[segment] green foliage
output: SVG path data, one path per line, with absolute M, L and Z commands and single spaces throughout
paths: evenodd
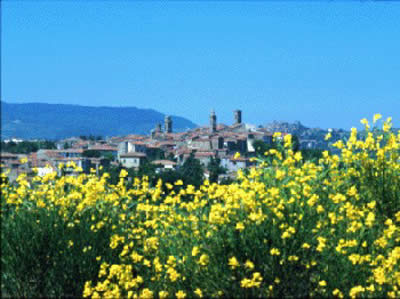
M 322 158 L 323 155 L 322 154 L 324 150 L 316 149 L 302 149 L 301 151 L 303 158 L 305 161 L 309 161 L 318 162 L 319 159 Z
M 105 256 L 109 259 L 117 261 L 116 257 L 109 248 L 109 242 L 111 235 L 116 232 L 111 227 L 116 220 L 116 215 L 108 214 L 110 221 L 100 229 L 96 235 L 91 229 L 91 217 L 105 217 L 97 211 L 85 212 L 78 222 L 68 222 L 59 208 L 55 208 L 50 210 L 29 208 L 25 206 L 18 213 L 14 210 L 3 211 L 1 227 L 2 273 L 1 287 L 3 295 L 8 295 L 12 297 L 65 297 L 78 298 L 82 296 L 83 288 L 86 280 L 91 279 L 97 275 L 101 261 L 96 260 L 96 256 Z
M 63 149 L 67 149 L 71 148 L 71 145 L 67 142 L 65 142 L 63 146 Z
M 270 144 L 263 142 L 265 141 L 259 140 L 254 140 L 253 142 L 253 146 L 255 150 L 255 154 L 258 156 L 264 156 L 264 153 L 270 149 L 276 148 L 277 146 L 278 145 L 274 142 Z
M 7 142 L 1 142 L 1 151 L 19 154 L 28 154 L 33 152 L 37 152 L 40 149 L 56 149 L 56 147 L 55 143 L 51 141 L 46 140 L 44 141 L 24 141 L 16 143 L 16 142 L 11 141 L 6 143 Z
M 194 156 L 192 152 L 190 155 L 179 170 L 179 172 L 185 185 L 192 185 L 198 187 L 201 185 L 204 179 L 203 174 L 203 168 L 199 160 L 194 158 Z
M 226 173 L 226 169 L 220 165 L 221 160 L 217 157 L 218 158 L 214 158 L 212 157 L 210 162 L 207 167 L 210 173 L 209 181 L 212 183 L 214 183 L 218 182 L 218 177 L 220 174 L 224 174 Z
M 97 150 L 85 150 L 82 155 L 84 157 L 93 158 L 97 158 L 101 157 L 101 152 Z
M 149 160 L 156 160 L 165 159 L 164 151 L 158 148 L 154 148 L 156 149 L 149 150 L 147 153 L 147 156 Z

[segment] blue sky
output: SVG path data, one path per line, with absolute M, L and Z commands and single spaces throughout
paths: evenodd
M 243 109 L 243 121 L 255 124 L 264 124 L 273 120 L 300 121 L 307 126 L 329 128 L 358 126 L 361 118 L 371 118 L 376 112 L 393 117 L 395 126 L 400 124 L 400 3 L 363 1 L 345 2 L 281 2 L 277 1 L 233 2 L 214 2 L 188 1 L 168 2 L 90 1 L 86 2 L 64 1 L 44 2 L 16 1 L 2 3 L 2 95 L 2 100 L 13 103 L 30 102 L 63 103 L 97 106 L 132 106 L 155 109 L 163 113 L 184 116 L 201 125 L 207 124 L 210 110 L 215 109 L 219 122 L 230 124 L 233 120 L 233 109 Z

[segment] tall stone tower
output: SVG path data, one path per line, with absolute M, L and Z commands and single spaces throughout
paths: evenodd
M 165 116 L 165 132 L 168 133 L 172 133 L 172 121 L 171 116 Z
M 155 129 L 156 133 L 161 133 L 162 132 L 161 123 L 157 123 L 157 124 Z
M 241 124 L 242 122 L 242 111 L 240 110 L 235 110 L 234 113 L 235 124 Z
M 217 122 L 216 121 L 216 115 L 214 110 L 212 110 L 210 114 L 210 129 L 211 133 L 215 133 L 216 131 Z

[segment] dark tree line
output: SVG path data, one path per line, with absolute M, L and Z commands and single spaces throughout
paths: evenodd
M 54 142 L 45 140 L 46 141 L 25 141 L 19 142 L 17 143 L 12 141 L 8 142 L 1 142 L 1 151 L 4 152 L 8 152 L 18 154 L 28 154 L 33 152 L 37 152 L 40 149 L 56 149 L 56 145 Z
M 188 158 L 183 164 L 183 165 L 176 169 L 164 170 L 157 173 L 156 169 L 156 165 L 152 164 L 148 159 L 143 160 L 138 169 L 136 170 L 132 168 L 128 169 L 128 177 L 131 181 L 136 177 L 140 178 L 147 176 L 151 185 L 155 186 L 160 178 L 164 183 L 169 183 L 173 185 L 177 180 L 182 180 L 184 186 L 191 185 L 198 187 L 204 182 L 204 168 L 198 159 L 194 158 L 193 154 L 188 157 Z M 210 182 L 217 182 L 219 174 L 225 173 L 225 169 L 220 166 L 220 159 L 216 158 L 215 160 L 213 157 L 207 168 L 210 174 Z M 120 166 L 111 166 L 102 170 L 110 174 L 110 184 L 117 184 L 119 180 L 119 174 L 124 167 Z M 180 186 L 174 186 L 175 190 L 181 188 Z

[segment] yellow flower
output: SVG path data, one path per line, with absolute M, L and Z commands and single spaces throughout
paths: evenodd
M 292 144 L 292 135 L 290 134 L 288 134 L 284 136 L 284 147 L 289 148 Z
M 181 290 L 180 290 L 176 293 L 175 294 L 178 299 L 184 299 L 186 297 L 186 293 Z
M 344 297 L 342 292 L 338 289 L 334 289 L 336 290 L 333 290 L 332 294 L 335 296 L 339 298 L 343 298 Z
M 20 161 L 20 163 L 24 164 L 28 162 L 28 160 L 25 156 L 25 158 L 22 158 Z
M 273 138 L 281 137 L 282 133 L 280 132 L 276 132 L 273 134 Z
M 251 270 L 254 269 L 254 263 L 253 263 L 249 260 L 248 259 L 245 263 L 245 267 Z
M 160 291 L 159 294 L 158 293 L 160 299 L 164 299 L 167 298 L 169 293 L 166 291 Z
M 302 153 L 299 151 L 295 153 L 294 157 L 296 161 L 298 161 L 302 160 Z
M 179 179 L 179 180 L 175 182 L 175 185 L 179 186 L 177 185 L 183 185 L 183 181 Z
M 279 249 L 275 248 L 273 248 L 270 250 L 270 254 L 273 255 L 279 256 L 280 254 L 280 253 Z
M 327 286 L 327 284 L 325 280 L 323 280 L 319 282 L 319 284 L 322 288 L 323 287 Z
M 239 266 L 240 265 L 236 258 L 237 257 L 231 257 L 229 260 L 228 264 L 230 265 L 232 269 L 233 269 Z
M 235 160 L 240 158 L 241 156 L 239 152 L 236 152 L 233 158 L 234 160 L 235 158 Z
M 244 230 L 245 227 L 243 223 L 242 222 L 238 222 L 236 225 L 235 229 L 240 231 Z
M 128 174 L 128 172 L 124 169 L 122 169 L 120 173 L 119 177 L 122 178 L 126 177 Z
M 363 118 L 360 122 L 364 125 L 366 130 L 368 130 L 370 126 L 369 127 L 369 123 L 367 119 Z
M 203 297 L 203 294 L 200 288 L 197 288 L 194 292 L 195 294 L 201 298 Z
M 275 178 L 278 180 L 282 180 L 280 179 L 284 178 L 285 174 L 286 174 L 285 171 L 282 171 L 279 169 L 276 170 L 276 174 Z
M 206 266 L 208 264 L 209 260 L 209 258 L 207 254 L 203 254 L 200 256 L 199 263 L 202 266 Z
M 382 118 L 382 115 L 378 113 L 379 114 L 375 114 L 373 117 L 373 123 L 375 124 L 378 120 Z
M 140 295 L 140 298 L 147 298 L 145 299 L 150 298 L 148 299 L 153 298 L 153 293 L 150 289 L 146 288 L 144 289 L 143 289 Z
M 349 294 L 351 298 L 356 298 L 357 294 L 361 293 L 365 291 L 365 288 L 360 285 L 355 287 L 354 287 L 350 290 Z
M 199 247 L 195 246 L 194 246 L 192 250 L 192 256 L 196 256 L 199 252 Z
M 325 137 L 325 139 L 326 141 L 330 139 L 332 136 L 331 132 L 328 132 Z

